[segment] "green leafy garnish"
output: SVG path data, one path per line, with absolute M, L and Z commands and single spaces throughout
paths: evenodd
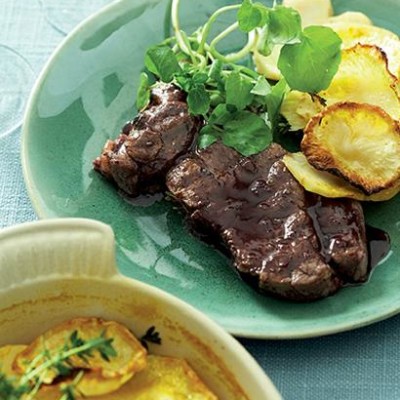
M 65 377 L 72 376 L 74 369 L 70 364 L 71 357 L 76 356 L 87 362 L 89 358 L 93 357 L 93 352 L 98 352 L 103 359 L 108 361 L 117 354 L 112 344 L 113 338 L 105 338 L 105 331 L 97 338 L 84 340 L 79 336 L 77 331 L 73 331 L 68 340 L 62 347 L 51 352 L 46 348 L 28 365 L 24 374 L 17 379 L 9 378 L 3 374 L 0 374 L 0 400 L 19 400 L 23 398 L 30 399 L 34 399 L 36 394 L 42 386 L 44 377 L 47 371 L 55 371 L 58 376 Z M 76 387 L 83 375 L 83 371 L 80 371 L 74 378 L 72 383 L 62 385 L 60 389 L 60 400 L 75 400 L 76 396 Z
M 341 44 L 341 40 L 337 34 L 330 28 L 319 26 L 311 26 L 304 29 L 300 43 L 284 46 L 281 51 L 281 55 L 278 62 L 278 67 L 284 76 L 289 85 L 292 89 L 305 92 L 316 93 L 327 88 L 338 69 L 341 59 L 341 54 L 338 50 Z
M 243 0 L 241 4 L 234 4 L 217 9 L 204 24 L 190 35 L 181 30 L 178 12 L 180 0 L 172 0 L 171 11 L 174 36 L 167 39 L 160 45 L 150 47 L 146 52 L 145 61 L 146 68 L 159 80 L 168 83 L 172 82 L 187 93 L 187 101 L 190 114 L 203 116 L 206 124 L 200 132 L 199 145 L 202 149 L 218 140 L 235 149 L 244 155 L 250 155 L 261 151 L 270 144 L 281 124 L 280 109 L 283 98 L 288 90 L 293 89 L 314 93 L 326 88 L 337 71 L 340 60 L 341 39 L 328 27 L 309 27 L 303 30 L 299 13 L 294 9 L 275 4 L 272 8 L 251 0 Z M 276 45 L 282 46 L 278 65 L 283 77 L 281 81 L 271 83 L 251 68 L 246 67 L 242 64 L 254 51 L 268 56 Z M 236 30 L 247 36 L 247 43 L 234 53 L 224 54 L 218 50 L 218 44 Z M 222 14 L 236 10 L 236 21 L 225 29 L 211 37 L 212 27 Z M 142 73 L 138 93 L 138 108 L 141 109 L 148 104 L 150 93 L 149 78 Z
M 145 65 L 148 70 L 159 77 L 162 81 L 166 82 L 170 82 L 174 79 L 174 74 L 179 73 L 181 69 L 176 56 L 170 47 L 163 45 L 158 46 L 154 46 L 148 49 L 146 53 L 145 61 Z
M 255 85 L 250 79 L 243 75 L 238 72 L 233 72 L 228 75 L 225 81 L 226 103 L 229 105 L 235 106 L 237 110 L 242 110 L 252 103 L 254 97 L 252 91 Z
M 269 36 L 270 36 L 269 42 L 272 44 L 291 44 L 300 42 L 300 39 L 302 34 L 301 19 L 299 13 L 295 10 L 291 8 L 280 6 L 278 5 L 270 11 L 270 17 L 268 27 Z
M 205 88 L 204 84 L 199 84 L 194 86 L 189 90 L 187 100 L 189 108 L 189 111 L 196 115 L 202 115 L 206 114 L 209 109 L 210 105 L 210 98 L 209 94 Z
M 262 4 L 258 3 L 254 3 L 250 0 L 243 0 L 242 4 L 238 12 L 237 16 L 239 27 L 243 32 L 249 32 L 253 30 L 258 27 L 262 27 L 266 25 L 269 19 L 270 10 Z
M 149 104 L 150 100 L 151 89 L 149 81 L 149 77 L 145 72 L 141 73 L 139 83 L 139 87 L 137 92 L 136 105 L 137 109 L 140 110 L 144 109 Z
M 223 136 L 223 143 L 235 149 L 240 153 L 246 156 L 257 153 L 265 149 L 272 142 L 272 137 L 270 134 L 270 129 L 267 127 L 263 118 L 254 113 L 247 111 L 242 111 L 233 115 L 231 120 L 224 125 L 225 132 Z

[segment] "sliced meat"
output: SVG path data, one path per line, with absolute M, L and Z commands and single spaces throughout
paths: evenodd
M 208 148 L 186 158 L 167 174 L 167 186 L 172 196 L 183 205 L 195 226 L 213 237 L 218 237 L 232 257 L 234 266 L 243 279 L 261 291 L 282 298 L 299 301 L 309 301 L 325 297 L 335 292 L 345 283 L 365 281 L 367 274 L 367 253 L 364 218 L 360 204 L 351 200 L 324 199 L 319 196 L 306 192 L 288 171 L 282 161 L 285 151 L 275 143 L 262 153 L 249 157 L 242 157 L 236 151 L 216 142 Z
M 140 194 L 153 193 L 165 190 L 165 175 L 178 159 L 192 150 L 197 134 L 202 125 L 202 120 L 189 114 L 185 98 L 185 94 L 174 85 L 160 83 L 152 90 L 150 104 L 144 111 L 140 112 L 136 119 L 126 124 L 117 140 L 107 142 L 101 154 L 94 162 L 94 168 L 114 183 L 126 193 L 131 196 L 136 196 Z

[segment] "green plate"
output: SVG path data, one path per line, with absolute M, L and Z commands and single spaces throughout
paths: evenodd
M 100 152 L 105 141 L 116 136 L 124 123 L 135 115 L 134 103 L 139 74 L 143 67 L 143 56 L 147 47 L 162 40 L 169 31 L 168 2 L 160 0 L 122 0 L 112 4 L 84 22 L 63 42 L 46 66 L 37 83 L 30 100 L 24 125 L 22 154 L 26 183 L 35 208 L 40 217 L 86 217 L 100 220 L 111 225 L 115 231 L 118 263 L 121 272 L 128 276 L 159 287 L 196 306 L 235 335 L 262 338 L 289 338 L 318 336 L 356 328 L 385 318 L 400 312 L 400 233 L 399 212 L 400 196 L 387 203 L 368 205 L 366 212 L 368 223 L 386 230 L 392 238 L 392 252 L 375 271 L 367 284 L 343 289 L 334 296 L 311 304 L 294 304 L 259 295 L 241 281 L 230 267 L 226 258 L 189 234 L 181 213 L 170 203 L 164 200 L 147 207 L 130 204 L 119 195 L 113 187 L 92 170 L 92 161 Z M 336 12 L 352 9 L 366 12 L 377 24 L 399 32 L 400 3 L 396 0 L 387 0 L 383 3 L 369 0 L 336 0 L 334 4 Z M 198 26 L 212 10 L 229 2 L 220 0 L 182 0 L 182 20 L 189 31 Z

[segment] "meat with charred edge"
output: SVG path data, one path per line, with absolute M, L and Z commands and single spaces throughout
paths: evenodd
M 360 202 L 344 199 L 328 199 L 305 191 L 286 168 L 282 160 L 285 151 L 278 144 L 272 144 L 267 150 L 250 157 L 243 157 L 234 150 L 218 142 L 184 159 L 168 173 L 166 184 L 173 198 L 185 207 L 191 220 L 198 229 L 221 240 L 233 259 L 234 266 L 243 279 L 262 292 L 285 299 L 300 301 L 311 301 L 331 295 L 347 282 L 364 282 L 368 275 L 368 257 L 364 218 Z
M 136 196 L 140 194 L 151 194 L 165 190 L 165 175 L 179 158 L 191 151 L 199 130 L 203 124 L 202 119 L 189 114 L 185 93 L 172 84 L 159 83 L 153 88 L 149 106 L 144 110 L 132 121 L 126 124 L 118 138 L 114 141 L 109 140 L 105 145 L 101 155 L 93 161 L 94 168 L 107 178 L 112 181 L 129 196 Z

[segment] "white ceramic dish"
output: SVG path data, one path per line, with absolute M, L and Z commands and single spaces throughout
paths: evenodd
M 150 326 L 155 326 L 162 339 L 162 346 L 152 345 L 150 352 L 166 355 L 172 355 L 186 358 L 204 380 L 222 400 L 277 400 L 282 399 L 275 387 L 256 362 L 236 340 L 208 318 L 192 307 L 172 296 L 150 286 L 122 276 L 117 271 L 115 264 L 113 231 L 107 225 L 94 221 L 82 219 L 51 219 L 0 230 L 0 345 L 15 343 L 27 343 L 43 331 L 64 320 L 79 316 L 94 316 L 116 320 L 127 325 L 138 336 L 143 335 Z

